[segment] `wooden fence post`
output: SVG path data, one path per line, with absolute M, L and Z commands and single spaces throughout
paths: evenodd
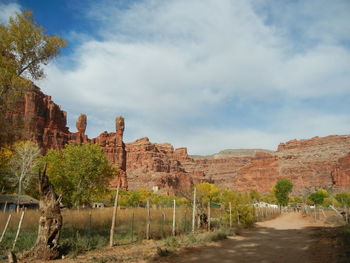
M 134 239 L 134 211 L 132 214 L 131 230 L 132 240 L 131 239 L 132 243 Z
M 348 219 L 348 215 L 349 217 L 348 212 L 348 210 L 346 205 L 344 205 L 345 219 L 345 220 L 347 224 L 349 220 Z
M 149 240 L 150 238 L 150 200 L 148 197 L 147 202 L 147 219 L 146 234 L 146 239 Z
M 239 226 L 240 224 L 239 211 L 237 209 L 237 222 Z
M 315 204 L 314 209 L 314 219 L 317 220 L 317 214 L 316 216 L 317 211 L 317 207 Z
M 11 219 L 11 216 L 13 215 L 9 214 L 7 221 L 2 234 L 0 239 L 0 243 L 1 243 L 7 230 L 9 223 Z
M 211 213 L 210 200 L 208 203 L 208 220 L 207 218 L 208 226 L 208 231 L 212 230 L 211 229 Z
M 192 231 L 194 234 L 195 230 L 195 222 L 196 206 L 196 188 L 194 188 L 194 191 L 193 204 L 192 220 Z
M 8 202 L 6 201 L 5 203 L 3 212 L 5 213 L 7 209 L 7 206 Z
M 18 227 L 17 231 L 13 245 L 12 249 L 13 251 L 17 242 L 21 227 L 25 212 L 23 211 L 21 215 L 21 216 Z
M 173 203 L 173 220 L 172 231 L 172 235 L 175 236 L 176 234 L 176 201 L 174 198 Z
M 161 227 L 161 235 L 163 239 L 165 237 L 164 232 L 164 228 L 165 218 L 165 214 L 166 213 L 162 212 L 162 216 Z
M 232 206 L 230 201 L 229 204 L 229 213 L 230 213 L 229 218 L 230 222 L 229 220 L 230 226 L 231 229 L 232 227 Z
M 88 217 L 88 231 L 89 245 L 91 244 L 92 230 L 92 214 L 90 210 Z
M 114 244 L 114 237 L 116 221 L 117 211 L 118 203 L 119 189 L 119 185 L 118 185 L 116 194 L 115 199 L 113 210 L 112 222 L 111 226 L 110 235 L 110 242 L 109 244 L 111 248 Z

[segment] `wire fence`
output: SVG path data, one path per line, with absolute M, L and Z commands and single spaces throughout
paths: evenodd
M 249 204 L 239 206 L 234 208 L 229 204 L 209 204 L 206 206 L 197 205 L 195 210 L 192 206 L 169 207 L 163 208 L 152 207 L 124 208 L 118 207 L 116 215 L 115 228 L 113 239 L 116 245 L 129 244 L 146 239 L 161 239 L 176 235 L 181 235 L 199 231 L 213 231 L 217 229 L 230 228 L 240 225 L 246 225 L 250 222 L 262 221 L 270 219 L 279 215 L 280 211 L 278 208 L 262 207 L 255 207 Z M 89 250 L 105 246 L 108 244 L 112 219 L 113 208 L 100 208 L 96 209 L 72 210 L 62 210 L 63 222 L 63 227 L 61 237 L 62 248 L 68 251 L 75 250 L 73 251 Z M 0 241 L 0 254 L 5 254 L 6 251 L 12 249 L 17 252 L 29 249 L 34 245 L 37 236 L 39 217 L 39 211 L 31 210 L 26 210 L 20 226 L 21 213 L 11 212 L 6 212 L 0 213 L 0 229 L 2 237 Z M 14 244 L 17 232 L 18 234 L 17 240 Z

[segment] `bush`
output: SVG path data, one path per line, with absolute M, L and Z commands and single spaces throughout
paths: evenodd
M 315 192 L 309 195 L 308 198 L 310 200 L 316 205 L 322 205 L 324 201 L 325 198 L 329 197 L 329 195 L 327 191 L 322 189 L 320 189 Z
M 163 249 L 159 247 L 157 247 L 157 255 L 160 257 L 165 257 L 170 255 L 171 254 L 173 253 L 169 250 L 165 248 Z
M 165 238 L 164 241 L 164 245 L 167 247 L 178 247 L 180 245 L 177 239 L 178 238 L 172 237 L 167 237 L 169 238 Z
M 336 194 L 335 199 L 343 206 L 349 206 L 350 204 L 350 193 L 338 193 L 340 194 Z
M 292 192 L 293 186 L 292 182 L 288 179 L 281 179 L 279 180 L 278 180 L 275 186 L 274 191 L 275 196 L 279 205 L 284 205 L 282 206 L 288 205 L 289 198 L 289 194 Z

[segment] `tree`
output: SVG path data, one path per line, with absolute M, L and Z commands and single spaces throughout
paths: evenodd
M 335 195 L 335 199 L 343 206 L 346 207 L 350 206 L 350 193 L 345 193 L 345 192 L 343 193 L 339 193 Z
M 251 193 L 238 193 L 228 189 L 220 190 L 220 202 L 224 207 L 226 211 L 226 220 L 230 220 L 230 202 L 231 204 L 231 215 L 234 222 L 238 221 L 246 225 L 251 225 L 254 221 L 253 213 L 254 215 L 254 208 L 251 204 L 255 201 L 256 195 L 253 199 Z
M 7 25 L 0 24 L 0 123 L 2 138 L 6 133 L 13 132 L 13 126 L 17 127 L 13 123 L 6 119 L 6 113 L 10 107 L 14 107 L 14 104 L 21 95 L 24 90 L 32 86 L 31 80 L 37 80 L 44 77 L 44 71 L 42 66 L 48 64 L 48 62 L 58 55 L 62 47 L 66 46 L 66 42 L 57 35 L 51 36 L 47 35 L 45 29 L 36 23 L 32 16 L 32 11 L 24 11 L 10 18 Z
M 12 157 L 13 153 L 9 148 L 1 148 L 0 151 L 0 194 L 6 192 L 10 187 L 9 177 L 10 167 L 10 161 Z
M 30 141 L 20 141 L 15 143 L 13 147 L 13 154 L 10 160 L 10 169 L 11 173 L 9 179 L 9 181 L 15 184 L 18 188 L 18 195 L 23 194 L 23 190 L 25 190 L 29 184 L 34 174 L 34 169 L 37 163 L 38 159 L 40 155 L 40 150 L 39 146 L 35 143 Z
M 17 13 L 14 17 L 10 17 L 8 25 L 0 25 L 0 48 L 1 90 L 1 94 L 6 93 L 8 89 L 12 88 L 11 84 L 24 84 L 27 82 L 23 78 L 31 78 L 35 80 L 41 79 L 44 75 L 42 65 L 46 65 L 49 61 L 58 55 L 62 47 L 66 46 L 66 42 L 57 35 L 51 36 L 47 35 L 44 28 L 36 23 L 32 16 L 32 12 L 27 10 L 21 13 Z
M 217 202 L 219 201 L 219 197 L 220 189 L 214 184 L 207 183 L 205 182 L 206 183 L 201 183 L 196 185 L 198 203 L 204 207 L 210 202 L 213 203 L 213 202 Z
M 254 202 L 259 202 L 261 199 L 261 195 L 255 190 L 251 190 L 249 193 L 249 194 L 251 198 Z
M 50 150 L 41 160 L 43 163 L 47 163 L 47 174 L 51 182 L 54 186 L 58 194 L 62 195 L 64 204 L 70 206 L 91 205 L 91 201 L 97 201 L 103 199 L 108 193 L 108 185 L 111 178 L 116 175 L 116 169 L 109 163 L 100 146 L 93 144 L 84 144 L 82 145 L 68 145 L 61 151 Z
M 260 197 L 261 201 L 262 201 L 272 204 L 278 203 L 277 202 L 277 200 L 275 196 L 275 188 L 272 189 L 268 192 L 260 196 L 262 197 Z
M 324 199 L 328 197 L 329 195 L 327 191 L 323 189 L 320 189 L 315 192 L 309 195 L 308 198 L 310 200 L 316 205 L 322 205 L 324 201 Z
M 292 192 L 293 186 L 292 182 L 288 179 L 279 179 L 276 184 L 274 188 L 274 193 L 277 200 L 277 203 L 282 206 L 284 206 L 288 204 L 289 198 L 289 194 Z

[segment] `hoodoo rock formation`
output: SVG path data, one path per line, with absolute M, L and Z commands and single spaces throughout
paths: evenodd
M 22 135 L 14 139 L 27 139 L 36 142 L 45 152 L 49 149 L 53 149 L 58 150 L 63 149 L 65 145 L 69 143 L 73 144 L 92 143 L 98 144 L 103 147 L 105 153 L 109 161 L 115 165 L 119 174 L 111 183 L 111 187 L 115 187 L 119 184 L 122 189 L 127 189 L 126 168 L 126 156 L 125 145 L 123 141 L 124 126 L 124 120 L 121 116 L 116 119 L 116 133 L 109 133 L 105 132 L 93 139 L 89 139 L 85 133 L 87 126 L 87 116 L 81 113 L 76 122 L 77 132 L 70 132 L 67 126 L 66 116 L 66 112 L 62 111 L 59 106 L 52 101 L 50 96 L 45 95 L 38 87 L 34 86 L 31 90 L 26 92 L 22 98 L 17 103 L 16 111 L 8 113 L 13 121 L 23 120 L 23 131 Z
M 229 188 L 241 191 L 256 190 L 262 192 L 269 191 L 279 178 L 288 178 L 293 181 L 295 194 L 306 194 L 318 188 L 325 188 L 331 191 L 350 191 L 350 135 L 334 135 L 321 138 L 317 137 L 304 140 L 293 140 L 279 145 L 277 151 L 257 150 L 227 150 L 211 156 L 189 156 L 186 148 L 174 149 L 172 145 L 168 143 L 159 144 L 150 142 L 147 137 L 128 143 L 124 144 L 123 137 L 125 126 L 124 120 L 121 116 L 116 119 L 116 132 L 103 132 L 97 138 L 89 139 L 85 134 L 87 123 L 87 115 L 80 115 L 76 124 L 77 132 L 71 133 L 66 126 L 66 113 L 38 88 L 34 87 L 32 91 L 28 92 L 18 104 L 17 111 L 12 113 L 14 119 L 21 117 L 24 121 L 24 134 L 23 138 L 35 141 L 45 150 L 50 149 L 62 149 L 66 143 L 80 144 L 85 143 L 99 144 L 103 149 L 109 161 L 115 165 L 120 176 L 111 181 L 111 186 L 115 188 L 118 184 L 124 189 L 147 188 L 151 190 L 172 194 L 187 188 L 192 185 L 201 182 L 212 182 L 224 188 Z

